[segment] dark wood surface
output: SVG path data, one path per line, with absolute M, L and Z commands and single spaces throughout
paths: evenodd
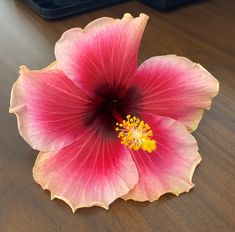
M 235 231 L 235 135 L 235 124 L 234 120 L 235 108 L 235 0 L 213 0 L 201 1 L 170 12 L 159 12 L 135 1 L 109 7 L 58 21 L 46 21 L 37 16 L 20 1 L 6 0 L 0 0 L 0 7 L 0 161 L 0 232 L 23 232 L 86 231 L 122 231 L 147 232 L 151 231 L 202 232 L 208 231 L 229 232 Z M 140 51 L 140 62 L 151 56 L 172 53 L 184 56 L 202 64 L 220 81 L 220 93 L 214 100 L 212 110 L 205 113 L 199 128 L 194 134 L 198 141 L 203 160 L 196 171 L 193 181 L 197 186 L 188 194 L 183 194 L 179 198 L 169 194 L 152 203 L 142 203 L 118 200 L 112 204 L 109 211 L 96 207 L 78 210 L 74 215 L 66 204 L 59 200 L 50 201 L 49 193 L 42 190 L 32 179 L 32 169 L 37 153 L 28 146 L 18 134 L 15 116 L 8 113 L 10 92 L 12 84 L 18 76 L 18 66 L 24 64 L 34 69 L 39 69 L 54 60 L 53 48 L 54 44 L 65 30 L 75 26 L 83 27 L 90 21 L 100 16 L 122 17 L 124 12 L 129 12 L 136 16 L 142 11 L 150 16 Z

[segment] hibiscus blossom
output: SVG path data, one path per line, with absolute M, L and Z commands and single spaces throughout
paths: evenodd
M 121 20 L 106 17 L 97 19 L 89 24 L 83 29 L 75 28 L 65 32 L 55 46 L 56 61 L 42 70 L 32 71 L 22 65 L 20 69 L 20 77 L 13 86 L 11 98 L 10 113 L 16 113 L 20 135 L 35 149 L 40 150 L 33 171 L 33 176 L 36 182 L 46 189 L 50 190 L 52 199 L 57 198 L 64 200 L 74 211 L 81 207 L 100 206 L 108 209 L 110 203 L 120 197 L 126 200 L 131 199 L 139 201 L 153 201 L 168 192 L 178 195 L 184 192 L 188 192 L 194 185 L 192 181 L 193 173 L 201 158 L 198 152 L 197 142 L 190 132 L 196 129 L 204 109 L 210 109 L 211 99 L 218 93 L 218 81 L 200 65 L 196 64 L 185 58 L 172 55 L 154 57 L 147 60 L 137 68 L 137 59 L 139 46 L 148 17 L 144 13 L 135 19 L 129 14 L 125 14 Z

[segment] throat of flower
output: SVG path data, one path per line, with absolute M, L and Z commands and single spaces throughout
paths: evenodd
M 120 117 L 118 120 L 119 122 L 116 123 L 116 127 L 115 129 L 118 133 L 118 138 L 122 139 L 121 140 L 121 144 L 125 145 L 130 148 L 137 151 L 141 149 L 150 153 L 155 150 L 156 150 L 157 146 L 156 145 L 156 141 L 152 139 L 153 133 L 149 125 L 143 121 L 134 116 L 132 117 L 131 115 L 127 115 L 125 120 L 120 121 Z

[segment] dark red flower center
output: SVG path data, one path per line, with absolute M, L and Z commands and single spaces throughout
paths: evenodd
M 140 111 L 139 104 L 141 99 L 141 95 L 136 87 L 125 88 L 124 86 L 120 86 L 116 87 L 115 86 L 111 86 L 105 83 L 99 86 L 95 90 L 91 99 L 91 103 L 88 108 L 89 108 L 86 115 L 86 121 L 85 119 L 86 126 L 90 126 L 94 125 L 99 131 L 105 135 L 112 136 L 116 137 L 114 128 L 117 121 L 112 112 L 112 109 L 117 112 L 123 119 L 129 114 L 138 116 Z

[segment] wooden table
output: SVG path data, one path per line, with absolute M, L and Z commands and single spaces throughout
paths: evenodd
M 80 231 L 84 232 L 97 231 L 127 231 L 142 232 L 156 231 L 203 232 L 207 231 L 230 232 L 235 231 L 235 137 L 234 108 L 235 95 L 235 0 L 205 0 L 165 13 L 154 10 L 136 1 L 132 1 L 92 12 L 57 21 L 47 21 L 40 18 L 20 1 L 6 1 L 0 1 L 0 121 L 1 125 L 0 136 L 0 232 L 53 232 L 57 231 L 64 232 Z M 185 56 L 204 65 L 221 83 L 220 93 L 214 100 L 212 110 L 205 113 L 199 128 L 194 134 L 198 141 L 203 161 L 198 168 L 194 176 L 194 182 L 197 186 L 188 194 L 183 194 L 179 198 L 169 194 L 152 203 L 142 203 L 118 200 L 112 204 L 109 211 L 96 207 L 81 209 L 74 214 L 66 204 L 59 200 L 50 201 L 48 192 L 44 191 L 32 180 L 32 169 L 37 153 L 28 146 L 18 134 L 15 116 L 8 113 L 10 92 L 12 84 L 17 78 L 19 65 L 24 64 L 34 69 L 39 69 L 54 60 L 53 48 L 54 44 L 65 30 L 75 26 L 83 27 L 92 20 L 100 16 L 122 17 L 124 12 L 129 12 L 136 16 L 141 12 L 147 13 L 150 18 L 143 40 L 139 57 L 140 62 L 151 56 L 172 53 Z

